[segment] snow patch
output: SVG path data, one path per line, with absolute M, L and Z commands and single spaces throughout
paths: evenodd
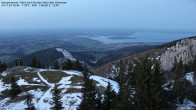
M 82 76 L 82 73 L 78 71 L 70 70 L 68 71 L 62 71 L 70 75 L 73 75 Z
M 27 68 L 23 69 L 25 72 L 29 72 L 33 69 L 30 67 L 25 67 Z
M 0 95 L 1 93 L 1 92 L 5 90 L 10 88 L 10 84 L 4 84 L 4 81 L 3 83 L 1 78 L 0 83 Z
M 28 84 L 24 79 L 20 78 L 17 82 L 17 83 L 19 86 L 24 85 L 28 85 Z
M 30 84 L 23 79 L 21 77 L 17 82 L 17 83 L 20 87 L 22 85 L 26 85 L 29 86 L 27 85 L 34 86 L 45 86 L 41 84 Z
M 189 72 L 191 73 L 187 73 L 185 76 L 185 78 L 193 84 L 194 82 L 193 75 L 194 77 L 194 72 Z
M 90 75 L 90 79 L 92 79 L 98 82 L 99 84 L 96 85 L 99 86 L 104 86 L 102 87 L 106 88 L 108 84 L 108 82 L 110 82 L 113 89 L 117 94 L 119 90 L 119 88 L 118 83 L 109 79 L 104 78 L 97 76 L 92 75 L 91 77 Z
M 196 106 L 196 104 L 193 102 L 187 99 L 186 98 L 183 102 L 183 104 L 177 104 L 177 106 L 178 106 L 176 110 L 195 110 Z
M 69 94 L 65 94 L 62 98 L 63 105 L 65 108 L 63 109 L 68 110 L 77 110 L 77 109 L 80 104 L 82 100 L 81 101 L 82 93 L 71 93 Z
M 56 48 L 57 51 L 63 53 L 64 57 L 70 59 L 70 60 L 74 60 L 75 61 L 76 60 L 72 55 L 71 53 L 64 49 L 60 48 Z
M 34 80 L 33 81 L 37 82 L 41 82 L 41 80 L 40 80 L 36 77 L 32 79 Z
M 3 76 L 7 76 L 8 74 L 8 72 L 4 71 L 0 74 Z

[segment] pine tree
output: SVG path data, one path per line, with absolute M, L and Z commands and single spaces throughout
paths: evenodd
M 12 99 L 17 97 L 18 94 L 22 92 L 21 91 L 15 80 L 14 76 L 12 76 L 11 79 L 11 89 L 10 94 Z
M 83 95 L 82 94 L 82 99 L 81 103 L 78 108 L 78 110 L 93 110 L 97 107 L 95 106 L 96 104 L 96 97 L 97 91 L 95 90 L 95 86 L 93 84 L 93 80 L 88 78 L 90 78 L 90 75 L 86 66 L 85 65 L 83 72 L 83 83 L 82 87 L 81 92 Z
M 189 92 L 190 94 L 192 89 L 190 89 L 194 87 L 191 86 L 191 83 L 185 79 L 179 79 L 175 81 L 173 85 L 172 94 L 174 100 L 175 98 L 176 102 L 176 103 L 181 104 L 182 104 L 184 100 L 187 96 L 188 96 Z
M 3 64 L 0 60 L 0 72 L 2 72 L 6 70 L 7 68 L 7 64 L 4 62 Z
M 52 93 L 53 95 L 52 100 L 53 98 L 53 103 L 54 105 L 50 108 L 53 110 L 61 110 L 65 107 L 62 107 L 61 97 L 60 93 L 61 93 L 59 89 L 58 89 L 56 84 L 55 83 L 54 90 Z
M 161 72 L 160 63 L 161 62 L 157 61 L 154 62 L 148 59 L 148 57 L 144 57 L 146 58 L 142 58 L 138 66 L 139 66 L 136 72 L 136 108 L 140 110 L 158 110 L 162 109 L 163 101 L 163 91 L 162 86 L 164 83 L 163 73 Z
M 38 60 L 37 67 L 37 68 L 41 68 L 42 66 L 41 62 L 39 61 Z
M 178 78 L 183 78 L 184 76 L 185 71 L 185 67 L 184 67 L 182 59 L 180 57 L 180 61 L 178 63 L 176 58 L 175 56 L 173 67 L 172 69 L 172 73 L 173 75 L 175 80 L 180 79 Z
M 195 56 L 193 61 L 191 65 L 191 70 L 194 71 L 196 70 L 196 56 Z
M 119 64 L 119 73 L 117 77 L 117 79 L 119 83 L 119 88 L 120 88 L 116 98 L 116 102 L 115 106 L 116 105 L 115 109 L 120 110 L 128 109 L 131 107 L 128 105 L 132 105 L 130 103 L 131 99 L 130 98 L 131 92 L 130 88 L 131 89 L 129 85 L 131 84 L 129 84 L 130 78 L 129 80 L 130 76 L 127 76 L 131 74 L 127 74 L 125 70 L 125 63 L 124 65 L 122 61 L 120 61 Z
M 162 85 L 164 84 L 164 80 L 163 73 L 161 70 L 160 63 L 160 61 L 155 61 L 154 67 L 151 76 L 152 74 L 151 81 L 151 90 L 150 90 L 152 94 L 151 96 L 153 97 L 151 97 L 152 103 L 152 108 L 154 109 L 158 109 L 160 110 L 163 106 L 163 97 L 166 97 L 164 96 L 163 95 L 163 90 Z
M 177 69 L 178 70 L 177 73 L 178 73 L 177 76 L 179 78 L 183 78 L 185 74 L 185 68 L 183 64 L 182 58 L 180 58 L 180 60 L 178 64 Z
M 96 95 L 95 106 L 95 110 L 102 110 L 103 106 L 102 101 L 102 94 L 99 92 L 98 91 Z
M 176 72 L 177 74 L 177 68 L 178 64 L 177 59 L 175 56 L 173 66 L 171 70 L 172 74 L 172 79 L 176 79 L 177 77 Z
M 73 63 L 73 70 L 75 70 L 82 71 L 82 67 L 78 59 Z
M 103 110 L 111 110 L 114 105 L 114 102 L 116 95 L 114 91 L 114 89 L 113 91 L 111 85 L 108 81 L 108 85 L 105 91 L 105 94 L 103 104 Z
M 55 61 L 54 64 L 54 69 L 59 69 L 60 67 L 58 61 Z
M 127 76 L 128 80 L 127 78 L 128 82 L 126 83 L 130 83 L 131 87 L 134 88 L 135 88 L 136 84 L 135 79 L 135 69 L 137 68 L 134 68 L 132 63 L 131 62 L 128 66 L 128 73 L 127 74 L 128 78 Z
M 33 98 L 31 94 L 28 93 L 26 96 L 26 100 L 27 108 L 24 109 L 27 110 L 36 110 L 33 103 L 32 102 L 32 98 Z
M 136 74 L 136 108 L 140 110 L 148 110 L 153 109 L 152 106 L 153 103 L 151 98 L 153 94 L 151 92 L 151 88 L 152 90 L 151 85 L 152 87 L 151 82 L 151 69 L 152 65 L 150 61 L 149 62 L 148 57 L 144 57 L 146 58 L 142 58 L 139 65 L 137 66 L 139 66 Z
M 45 69 L 45 64 L 42 64 L 42 68 Z
M 36 57 L 33 57 L 33 58 L 31 62 L 31 67 L 37 67 L 37 61 Z
M 15 66 L 23 66 L 23 63 L 21 59 L 19 58 L 15 60 Z
M 73 69 L 73 65 L 72 61 L 68 59 L 63 68 L 63 69 L 68 70 L 72 70 Z

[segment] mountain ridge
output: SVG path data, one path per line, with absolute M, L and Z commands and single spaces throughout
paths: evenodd
M 148 56 L 151 58 L 160 59 L 161 67 L 163 70 L 168 71 L 172 68 L 174 62 L 175 56 L 177 60 L 178 63 L 182 57 L 183 64 L 187 64 L 191 62 L 193 62 L 194 58 L 196 54 L 196 51 L 193 50 L 196 50 L 196 36 L 191 36 L 193 37 L 189 37 L 173 41 L 156 47 L 153 49 L 149 50 L 139 53 L 137 53 L 133 55 L 122 58 L 119 59 L 106 64 L 99 67 L 98 68 L 94 68 L 93 71 L 94 72 L 103 76 L 106 76 L 110 74 L 112 69 L 113 68 L 114 68 L 117 63 L 121 60 L 125 63 L 129 62 L 127 61 L 132 61 L 136 59 L 141 57 Z M 169 60 L 166 59 L 169 58 Z

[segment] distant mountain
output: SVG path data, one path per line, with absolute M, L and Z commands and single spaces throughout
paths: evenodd
M 26 65 L 30 66 L 31 64 L 31 62 L 34 57 L 38 60 L 43 64 L 48 65 L 53 65 L 56 60 L 60 58 L 63 58 L 64 56 L 62 52 L 59 52 L 55 49 L 57 48 L 49 48 L 51 49 L 46 49 L 39 51 L 36 52 L 26 56 L 22 57 L 21 59 L 23 63 L 23 65 Z M 15 65 L 15 60 L 10 63 L 9 64 L 9 65 L 13 65 L 11 66 Z
M 76 60 L 76 58 L 83 59 L 85 60 L 81 60 L 87 62 L 91 60 L 94 60 L 91 54 L 90 58 L 88 54 L 84 54 L 84 55 L 80 57 L 80 55 L 73 54 L 69 51 L 65 49 L 61 48 L 49 48 L 51 49 L 46 49 L 35 52 L 29 55 L 25 56 L 19 59 L 23 60 L 22 61 L 24 66 L 25 65 L 30 66 L 31 64 L 32 59 L 35 58 L 39 61 L 46 66 L 53 66 L 55 61 L 60 61 L 61 59 L 61 61 L 69 59 L 72 60 Z M 10 61 L 9 66 L 14 66 L 15 64 L 15 60 L 11 62 Z
M 55 61 L 63 62 L 67 60 L 68 59 L 74 60 L 78 59 L 82 62 L 88 65 L 93 67 L 101 65 L 115 60 L 119 58 L 125 57 L 133 54 L 138 53 L 154 48 L 156 46 L 146 45 L 135 45 L 137 46 L 133 46 L 121 48 L 116 50 L 98 51 L 70 51 L 66 49 L 62 48 L 54 48 L 46 49 L 38 51 L 26 56 L 22 57 L 21 59 L 24 65 L 30 66 L 31 64 L 31 62 L 34 57 L 39 61 L 46 66 L 53 66 Z M 15 61 L 13 61 L 9 63 L 10 66 L 14 66 L 15 65 Z

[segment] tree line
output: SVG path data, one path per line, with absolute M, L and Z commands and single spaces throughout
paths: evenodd
M 173 68 L 169 71 L 164 71 L 161 69 L 159 60 L 153 59 L 146 56 L 130 62 L 124 62 L 120 61 L 117 65 L 116 68 L 116 72 L 117 76 L 115 78 L 117 82 L 119 82 L 120 89 L 115 101 L 116 105 L 112 110 L 151 110 L 149 109 L 155 110 L 176 109 L 176 104 L 183 104 L 184 99 L 188 99 L 196 103 L 196 86 L 188 81 L 187 81 L 185 77 L 185 73 L 187 72 L 187 66 L 183 63 L 181 58 L 177 63 L 177 61 L 176 57 L 174 61 Z M 170 74 L 170 78 L 169 79 L 165 77 L 165 74 Z M 196 65 L 188 65 L 191 66 L 196 66 Z M 195 71 L 194 74 L 196 73 Z

